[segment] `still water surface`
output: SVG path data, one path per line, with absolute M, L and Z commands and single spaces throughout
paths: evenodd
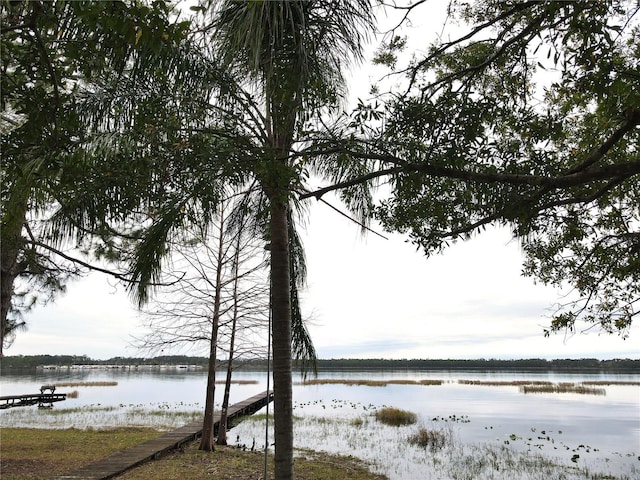
M 401 370 L 347 371 L 321 371 L 319 379 L 378 380 L 410 380 L 439 379 L 445 382 L 437 386 L 409 385 L 389 385 L 382 387 L 333 385 L 294 386 L 294 414 L 299 417 L 324 417 L 349 419 L 368 416 L 374 409 L 385 405 L 409 410 L 418 414 L 420 425 L 445 425 L 462 441 L 467 443 L 490 442 L 516 449 L 541 451 L 567 461 L 576 454 L 593 465 L 601 464 L 614 473 L 637 474 L 640 470 L 640 387 L 636 385 L 605 385 L 605 395 L 590 395 L 567 393 L 523 394 L 517 386 L 484 386 L 459 384 L 457 380 L 503 381 L 526 380 L 580 383 L 586 381 L 640 381 L 640 374 L 621 375 L 603 374 L 497 371 L 435 371 Z M 127 408 L 168 409 L 176 411 L 197 411 L 203 407 L 206 373 L 202 370 L 171 369 L 147 371 L 125 370 L 78 370 L 65 369 L 39 371 L 33 374 L 12 374 L 4 371 L 0 383 L 0 395 L 37 393 L 41 385 L 73 381 L 82 382 L 116 381 L 118 385 L 109 387 L 80 387 L 60 388 L 61 392 L 77 390 L 79 397 L 55 404 L 54 410 L 101 406 L 107 412 L 88 421 L 70 413 L 53 426 L 60 427 L 97 427 L 118 424 L 118 414 Z M 236 371 L 233 380 L 254 380 L 255 384 L 232 386 L 231 404 L 265 390 L 267 386 L 266 372 Z M 24 407 L 0 411 L 0 425 L 32 426 L 16 411 L 36 408 Z M 218 385 L 216 397 L 221 399 L 222 385 Z M 143 415 L 136 417 L 135 423 L 145 423 Z M 157 419 L 149 419 L 149 425 L 157 425 Z

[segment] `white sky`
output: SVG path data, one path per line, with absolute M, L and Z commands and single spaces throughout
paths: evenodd
M 302 296 L 304 310 L 311 319 L 309 328 L 320 358 L 640 358 L 637 346 L 640 329 L 636 324 L 629 340 L 593 331 L 568 337 L 559 335 L 544 339 L 543 328 L 548 324 L 552 306 L 562 299 L 556 290 L 534 285 L 532 280 L 520 276 L 522 258 L 519 245 L 506 230 L 490 230 L 470 241 L 453 245 L 445 253 L 428 259 L 397 234 L 385 240 L 371 234 L 363 238 L 358 227 L 320 203 L 312 207 L 303 238 L 307 255 L 308 285 Z M 132 335 L 141 333 L 136 310 L 121 289 L 115 289 L 103 275 L 92 275 L 70 284 L 68 293 L 57 301 L 28 315 L 29 331 L 19 334 L 7 355 L 74 354 L 104 359 L 116 356 L 142 356 L 140 352 L 129 346 Z
M 543 328 L 548 325 L 552 307 L 563 299 L 556 289 L 535 285 L 532 279 L 521 277 L 522 256 L 518 242 L 513 240 L 507 230 L 490 230 L 467 242 L 455 244 L 442 254 L 428 258 L 397 234 L 385 240 L 370 234 L 363 240 L 357 227 L 319 204 L 314 210 L 305 241 L 309 273 L 308 292 L 304 298 L 306 307 L 312 309 L 314 320 L 309 330 L 322 358 L 518 358 L 621 357 L 638 358 L 637 337 L 640 330 L 636 325 L 630 339 L 591 332 L 567 337 L 563 334 L 544 339 Z
M 555 304 L 563 301 L 562 292 L 536 285 L 532 280 L 520 276 L 522 258 L 519 246 L 505 230 L 490 230 L 467 242 L 454 245 L 443 254 L 428 259 L 397 234 L 386 241 L 372 234 L 362 237 L 358 227 L 319 203 L 311 208 L 308 225 L 303 237 L 307 254 L 308 288 L 303 293 L 303 308 L 312 318 L 309 328 L 320 358 L 640 358 L 637 342 L 640 326 L 633 327 L 629 340 L 593 331 L 568 337 L 560 335 L 544 339 L 543 332 Z M 75 354 L 104 359 L 116 356 L 140 356 L 140 352 L 130 347 L 131 335 L 141 334 L 136 310 L 122 290 L 112 286 L 105 276 L 94 274 L 69 285 L 68 293 L 53 304 L 35 310 L 26 317 L 29 331 L 20 333 L 6 355 Z M 445 2 L 438 2 L 439 10 L 423 10 L 423 18 L 413 15 L 413 33 L 440 32 Z M 374 78 L 370 71 L 364 70 L 353 77 L 352 94 L 366 97 L 365 86 Z M 427 40 L 410 41 L 412 51 Z

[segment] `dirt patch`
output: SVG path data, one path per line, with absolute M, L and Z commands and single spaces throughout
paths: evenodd
M 3 479 L 12 477 L 34 478 L 38 478 L 33 475 L 42 469 L 42 466 L 38 460 L 32 459 L 16 459 L 6 460 L 0 459 L 0 471 Z

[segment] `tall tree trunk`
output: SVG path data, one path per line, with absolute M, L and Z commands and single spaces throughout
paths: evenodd
M 237 325 L 238 309 L 238 294 L 239 272 L 239 265 L 240 247 L 242 235 L 242 226 L 237 235 L 234 257 L 233 282 L 233 311 L 228 361 L 223 399 L 221 407 L 220 423 L 218 428 L 217 445 L 227 445 L 227 414 L 229 403 L 230 392 L 232 376 L 235 342 L 235 337 Z
M 13 187 L 9 200 L 5 203 L 0 230 L 0 359 L 3 355 L 6 337 L 12 330 L 8 317 L 14 291 L 14 284 L 21 268 L 18 264 L 18 257 L 20 250 L 23 245 L 22 230 L 26 217 L 28 198 L 28 188 Z
M 201 441 L 200 446 L 201 450 L 211 451 L 215 449 L 214 444 L 214 413 L 216 360 L 218 320 L 214 313 L 212 324 L 212 330 L 208 368 L 205 408 Z
M 217 354 L 217 342 L 221 297 L 221 284 L 223 263 L 224 259 L 223 250 L 224 245 L 223 241 L 224 233 L 224 208 L 221 207 L 220 217 L 219 240 L 217 256 L 216 275 L 213 316 L 212 321 L 212 329 L 210 345 L 209 363 L 204 417 L 200 449 L 210 451 L 215 450 L 214 433 L 215 381 Z
M 232 373 L 232 366 L 233 360 L 231 350 L 228 362 L 223 399 L 221 410 L 220 420 L 218 428 L 218 433 L 216 441 L 217 445 L 227 445 L 227 415 L 229 402 Z
M 272 311 L 274 382 L 274 417 L 275 439 L 275 480 L 293 480 L 293 437 L 291 328 L 290 278 L 289 267 L 287 197 L 286 190 L 276 189 L 270 195 L 271 272 L 272 292 Z
M 0 358 L 2 358 L 7 334 L 9 334 L 11 329 L 8 323 L 8 314 L 10 310 L 12 298 L 14 290 L 14 283 L 17 275 L 16 268 L 19 249 L 9 245 L 4 238 L 0 249 L 0 263 L 1 267 L 0 274 L 0 307 L 1 311 L 0 315 Z

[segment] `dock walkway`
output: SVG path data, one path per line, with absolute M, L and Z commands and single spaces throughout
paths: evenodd
M 0 396 L 0 409 L 5 409 L 15 407 L 29 406 L 37 404 L 42 407 L 50 406 L 53 402 L 65 401 L 67 394 L 42 393 L 40 394 L 12 395 L 8 396 Z
M 112 478 L 124 472 L 149 460 L 158 458 L 164 454 L 200 437 L 202 432 L 202 421 L 191 423 L 141 444 L 124 450 L 91 464 L 85 466 L 76 471 L 63 475 L 57 476 L 52 480 L 103 480 Z M 273 400 L 273 392 L 266 391 L 228 407 L 228 421 L 240 416 L 253 414 Z M 215 417 L 216 427 L 219 422 L 220 413 L 216 412 Z

